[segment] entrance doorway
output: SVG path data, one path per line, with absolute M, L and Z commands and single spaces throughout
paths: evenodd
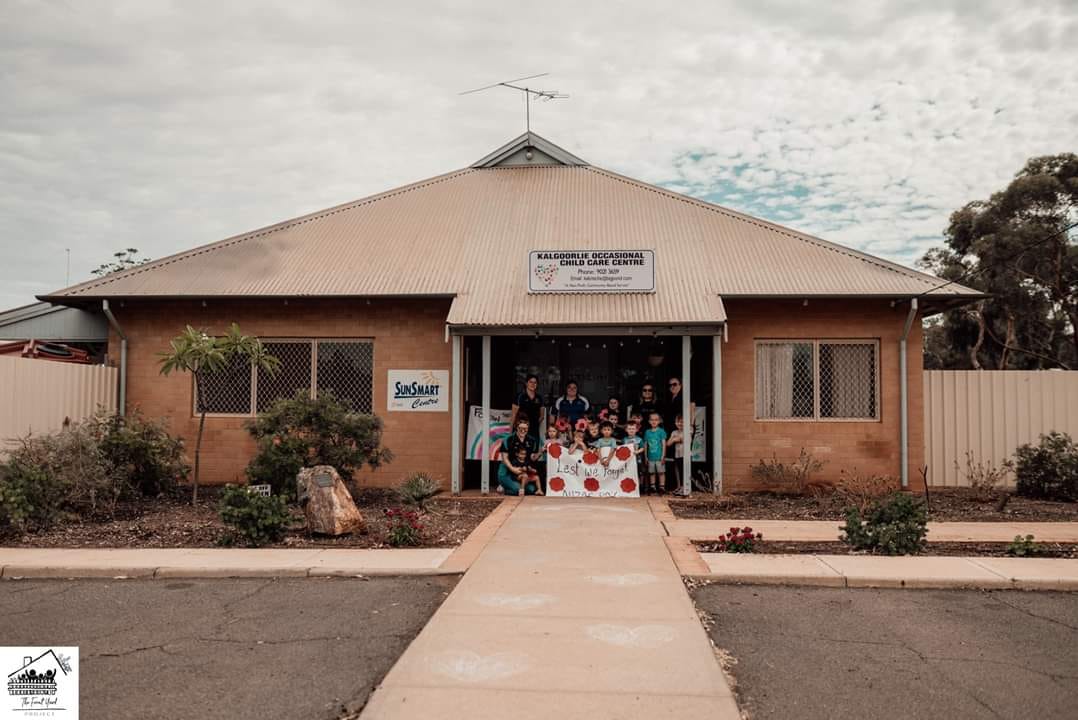
M 682 374 L 682 336 L 629 336 L 595 335 L 551 336 L 519 335 L 491 337 L 491 385 L 490 408 L 494 411 L 510 409 L 529 374 L 538 375 L 540 393 L 548 410 L 563 392 L 565 383 L 572 379 L 577 382 L 579 391 L 598 412 L 611 396 L 618 396 L 624 409 L 638 405 L 641 385 L 653 383 L 659 402 L 668 398 L 668 379 Z M 697 406 L 710 408 L 712 404 L 712 336 L 693 336 L 691 340 L 691 399 Z M 472 407 L 481 406 L 482 377 L 481 336 L 463 337 L 464 399 L 465 420 L 472 414 Z M 464 489 L 479 489 L 481 484 L 481 460 L 465 459 L 462 480 Z M 712 458 L 710 443 L 706 446 L 706 457 L 693 463 L 694 471 L 708 467 Z M 466 437 L 464 458 L 470 458 Z M 496 477 L 496 464 L 491 465 L 491 477 Z M 539 437 L 546 435 L 540 428 Z

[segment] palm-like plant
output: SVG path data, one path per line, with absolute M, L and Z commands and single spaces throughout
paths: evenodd
M 190 372 L 194 378 L 196 394 L 196 407 L 200 417 L 194 455 L 195 459 L 192 492 L 192 504 L 197 503 L 200 466 L 200 451 L 207 408 L 206 398 L 207 378 L 228 369 L 235 358 L 248 359 L 254 366 L 274 375 L 280 367 L 280 361 L 266 351 L 265 347 L 257 337 L 244 335 L 234 322 L 224 336 L 216 337 L 188 325 L 181 334 L 170 342 L 170 351 L 160 353 L 161 373 L 167 376 L 173 371 Z

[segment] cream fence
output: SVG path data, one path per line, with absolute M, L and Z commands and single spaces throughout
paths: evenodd
M 61 427 L 65 419 L 80 420 L 90 415 L 101 405 L 114 412 L 117 404 L 118 370 L 112 367 L 62 363 L 44 360 L 13 357 L 0 357 L 0 449 L 11 444 L 12 440 L 31 432 L 40 433 L 55 430 Z
M 925 456 L 929 472 L 929 484 L 935 486 L 963 486 L 969 484 L 966 474 L 967 452 L 974 461 L 998 465 L 1011 456 L 1019 445 L 1037 441 L 1040 434 L 1055 431 L 1066 432 L 1078 440 L 1078 371 L 924 371 Z

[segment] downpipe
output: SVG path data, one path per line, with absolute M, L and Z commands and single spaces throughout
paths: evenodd
M 907 341 L 918 311 L 918 298 L 912 298 L 899 345 L 900 379 L 900 472 L 901 486 L 904 490 L 909 486 L 909 454 L 908 441 L 909 437 L 908 380 L 908 374 Z
M 126 412 L 127 357 L 127 349 L 128 339 L 111 310 L 107 298 L 102 301 L 102 311 L 108 320 L 110 325 L 120 338 L 120 358 L 119 377 L 118 400 L 118 412 L 120 416 L 125 416 Z

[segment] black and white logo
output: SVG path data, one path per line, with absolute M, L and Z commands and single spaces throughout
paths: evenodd
M 0 720 L 46 717 L 53 718 L 78 718 L 78 647 L 1 647 L 0 660 L 7 676 L 6 691 L 0 711 Z

